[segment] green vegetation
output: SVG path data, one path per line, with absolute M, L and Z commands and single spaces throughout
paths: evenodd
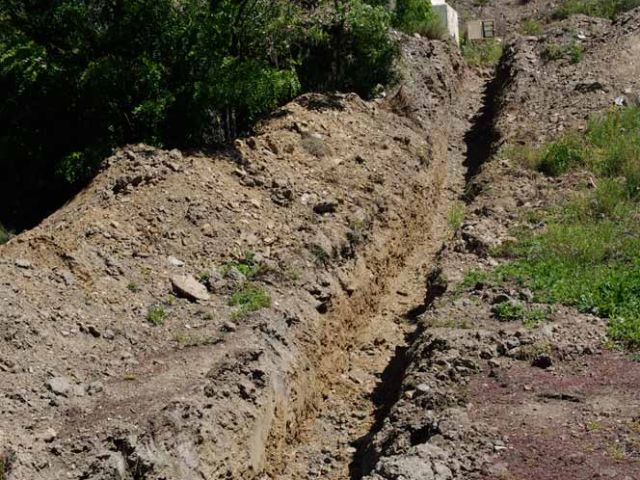
M 312 90 L 353 91 L 368 97 L 377 85 L 388 83 L 393 77 L 393 64 L 398 48 L 387 33 L 393 17 L 383 6 L 370 5 L 362 0 L 319 1 L 260 0 L 246 1 L 164 0 L 3 0 L 0 4 L 0 184 L 0 202 L 3 206 L 1 220 L 10 227 L 27 227 L 78 190 L 95 174 L 100 164 L 113 148 L 129 143 L 143 142 L 166 147 L 201 147 L 225 143 L 251 128 L 255 121 L 299 93 Z
M 549 311 L 539 308 L 527 308 L 521 303 L 510 301 L 506 301 L 493 306 L 493 313 L 498 320 L 506 322 L 515 321 L 522 321 L 525 326 L 530 327 L 534 327 L 547 319 Z
M 0 245 L 5 243 L 8 242 L 11 237 L 10 233 L 0 224 Z
M 567 44 L 563 45 L 554 43 L 550 43 L 546 45 L 542 53 L 542 57 L 547 61 L 554 61 L 562 59 L 566 59 L 573 64 L 578 64 L 584 59 L 584 47 L 576 39 Z
M 248 279 L 253 279 L 261 272 L 262 266 L 255 258 L 255 254 L 252 252 L 245 252 L 244 258 L 238 261 L 232 261 L 224 264 L 221 270 L 223 274 L 226 274 L 229 270 L 234 269 L 241 273 Z
M 525 35 L 533 36 L 537 36 L 542 34 L 544 30 L 542 24 L 538 20 L 534 19 L 528 19 L 523 22 L 521 28 L 521 32 Z
M 613 340 L 634 348 L 640 347 L 640 108 L 613 108 L 605 115 L 592 119 L 584 133 L 571 133 L 551 144 L 527 153 L 538 160 L 530 163 L 544 173 L 557 176 L 576 169 L 587 170 L 596 184 L 595 188 L 575 192 L 560 205 L 546 214 L 544 230 L 522 229 L 517 233 L 518 241 L 503 248 L 501 253 L 512 260 L 491 274 L 469 274 L 469 283 L 490 276 L 494 282 L 514 281 L 532 289 L 540 301 L 547 303 L 561 303 L 575 306 L 581 311 L 593 313 L 609 319 L 609 334 Z
M 470 65 L 482 67 L 488 67 L 495 66 L 499 61 L 502 55 L 503 47 L 502 43 L 496 39 L 487 39 L 480 41 L 467 41 L 462 44 L 461 47 L 462 54 Z
M 162 305 L 154 305 L 148 308 L 146 319 L 149 323 L 155 326 L 163 326 L 168 315 L 168 314 Z
M 141 290 L 140 287 L 134 282 L 130 282 L 127 286 L 127 288 L 130 292 L 135 293 L 141 292 L 139 291 Z
M 443 39 L 446 33 L 435 13 L 434 13 L 430 2 L 422 0 L 398 0 L 395 19 L 394 26 L 405 33 L 412 34 L 417 33 L 428 38 L 435 39 Z
M 640 0 L 565 0 L 563 4 L 554 12 L 554 17 L 561 19 L 565 18 L 575 14 L 583 14 L 594 17 L 599 17 L 611 19 L 615 19 L 620 13 L 627 11 L 640 6 Z
M 247 284 L 240 290 L 233 294 L 229 302 L 229 305 L 239 307 L 234 313 L 234 317 L 241 317 L 251 313 L 271 306 L 271 297 L 264 287 L 254 284 Z
M 466 213 L 466 207 L 465 203 L 461 202 L 456 202 L 449 208 L 448 218 L 448 222 L 450 230 L 455 233 L 461 228 L 464 222 Z

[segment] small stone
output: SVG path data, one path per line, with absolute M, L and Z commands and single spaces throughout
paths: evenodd
M 176 294 L 193 301 L 206 301 L 210 299 L 210 296 L 205 286 L 200 283 L 197 279 L 190 275 L 175 275 L 171 277 L 171 283 Z
M 230 321 L 225 321 L 222 327 L 224 331 L 231 332 L 235 332 L 237 329 L 237 325 Z
M 102 335 L 104 339 L 109 340 L 113 340 L 115 337 L 115 335 L 113 331 L 109 329 L 107 329 Z
M 86 387 L 86 390 L 87 394 L 91 396 L 101 392 L 104 390 L 104 386 L 101 382 L 97 381 L 89 383 Z
M 50 443 L 54 441 L 57 437 L 57 432 L 53 428 L 49 428 L 43 433 L 42 438 L 42 440 L 46 443 Z
M 65 377 L 54 377 L 47 382 L 47 386 L 50 391 L 57 395 L 68 397 L 73 390 L 73 386 L 69 379 Z
M 18 259 L 15 261 L 15 265 L 20 268 L 25 269 L 30 269 L 32 266 L 31 262 L 25 259 Z
M 431 389 L 431 387 L 425 383 L 422 383 L 416 386 L 416 390 L 420 392 L 425 393 L 429 392 Z
M 185 262 L 173 256 L 169 256 L 167 259 L 168 263 L 173 266 L 178 267 L 183 267 L 185 264 Z

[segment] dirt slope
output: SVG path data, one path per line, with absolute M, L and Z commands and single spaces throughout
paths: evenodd
M 488 155 L 479 174 L 468 184 L 468 216 L 456 238 L 439 253 L 439 270 L 432 283 L 429 308 L 419 319 L 419 332 L 407 355 L 399 395 L 362 457 L 362 468 L 369 473 L 368 479 L 573 479 L 611 478 L 628 480 L 640 477 L 640 455 L 637 423 L 640 401 L 637 386 L 640 364 L 605 348 L 606 321 L 569 308 L 557 307 L 547 321 L 528 329 L 520 323 L 500 321 L 492 311 L 495 304 L 510 298 L 536 308 L 531 291 L 479 285 L 467 290 L 458 288 L 466 271 L 491 269 L 499 263 L 488 252 L 510 238 L 510 230 L 520 224 L 523 210 L 551 206 L 558 197 L 575 187 L 580 179 L 569 177 L 559 182 L 524 169 L 505 155 L 491 156 L 503 143 L 541 143 L 570 128 L 584 128 L 588 116 L 618 103 L 632 103 L 640 93 L 640 64 L 637 53 L 640 43 L 640 9 L 613 22 L 576 17 L 556 25 L 540 38 L 519 38 L 509 44 L 494 83 L 486 115 L 477 119 L 475 132 L 488 132 L 493 124 L 494 149 L 479 149 Z M 571 41 L 577 31 L 583 36 L 584 58 L 578 65 L 566 60 L 548 62 L 543 55 L 547 41 Z
M 0 445 L 4 472 L 8 479 L 141 479 L 252 478 L 264 470 L 266 453 L 272 461 L 296 434 L 300 423 L 314 412 L 323 362 L 330 361 L 335 373 L 343 368 L 343 354 L 369 312 L 376 311 L 389 280 L 424 237 L 424 226 L 447 209 L 448 147 L 447 124 L 458 112 L 451 107 L 464 73 L 460 56 L 444 43 L 410 39 L 404 48 L 410 70 L 405 86 L 385 101 L 367 103 L 352 95 L 306 96 L 288 105 L 262 126 L 257 137 L 238 141 L 234 150 L 213 155 L 161 151 L 143 146 L 128 147 L 107 161 L 105 169 L 86 190 L 36 228 L 0 247 Z M 267 291 L 272 307 L 246 314 L 230 304 L 233 292 L 247 292 Z M 248 251 L 252 254 L 251 266 L 259 270 L 252 279 L 244 278 L 236 267 Z

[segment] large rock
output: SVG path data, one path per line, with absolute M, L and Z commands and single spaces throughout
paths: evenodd
M 205 286 L 199 282 L 192 275 L 175 275 L 171 277 L 173 289 L 177 295 L 193 301 L 206 301 L 210 299 L 210 296 Z

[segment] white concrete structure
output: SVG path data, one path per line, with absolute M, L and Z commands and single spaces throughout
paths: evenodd
M 460 43 L 459 22 L 457 11 L 447 4 L 445 0 L 431 0 L 433 10 L 439 17 L 442 25 L 459 46 Z

